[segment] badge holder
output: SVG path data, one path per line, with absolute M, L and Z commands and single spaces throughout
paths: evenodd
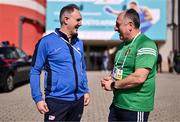
M 122 68 L 120 68 L 114 67 L 112 73 L 112 78 L 115 80 L 121 80 L 123 75 L 123 71 Z

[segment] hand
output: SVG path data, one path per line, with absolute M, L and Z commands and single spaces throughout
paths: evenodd
M 49 111 L 48 107 L 45 101 L 43 100 L 41 101 L 40 101 L 36 104 L 38 111 L 42 114 L 44 114 Z
M 109 77 L 104 77 L 101 81 L 101 85 L 104 89 L 105 86 L 105 83 L 111 79 L 111 76 L 107 76 Z
M 111 87 L 111 83 L 114 81 L 112 81 L 112 77 L 110 76 L 106 77 L 105 78 L 101 80 L 101 86 L 102 86 L 104 90 L 108 91 L 112 91 Z
M 89 104 L 90 100 L 90 95 L 91 94 L 88 93 L 84 94 L 84 106 L 87 106 Z

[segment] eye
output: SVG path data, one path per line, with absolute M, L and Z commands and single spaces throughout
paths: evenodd
M 81 21 L 82 19 L 83 18 L 79 18 L 78 20 L 77 18 L 77 21 Z

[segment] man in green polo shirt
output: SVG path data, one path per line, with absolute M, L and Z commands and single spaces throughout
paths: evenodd
M 115 57 L 114 66 L 113 70 L 111 75 L 106 77 L 101 80 L 101 84 L 104 89 L 108 91 L 113 90 L 114 95 L 112 104 L 110 107 L 110 111 L 108 121 L 132 121 L 143 122 L 148 120 L 149 113 L 153 110 L 154 105 L 155 85 L 156 68 L 157 54 L 157 48 L 155 42 L 140 32 L 140 22 L 138 13 L 134 9 L 130 9 L 119 14 L 116 21 L 115 30 L 120 33 L 120 38 L 124 42 L 119 46 Z

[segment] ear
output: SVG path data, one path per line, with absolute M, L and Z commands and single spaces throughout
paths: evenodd
M 64 17 L 64 23 L 67 24 L 68 22 L 69 17 L 68 19 L 68 17 Z
M 129 24 L 129 31 L 131 32 L 134 27 L 134 25 L 131 21 Z
M 133 22 L 130 22 L 130 26 L 133 28 L 135 28 L 135 26 Z

